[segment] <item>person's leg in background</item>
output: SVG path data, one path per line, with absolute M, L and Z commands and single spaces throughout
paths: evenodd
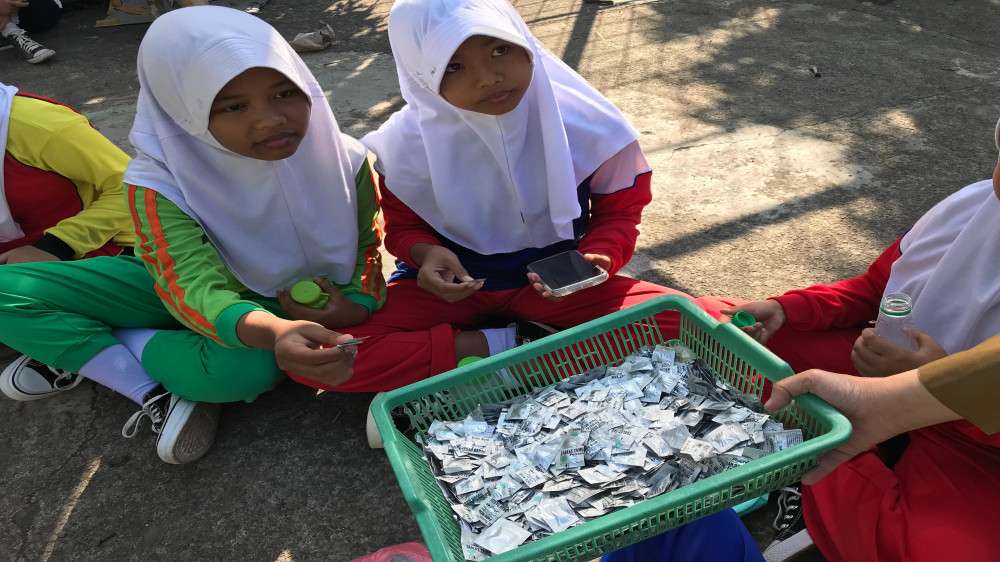
M 54 27 L 60 19 L 62 7 L 60 0 L 32 0 L 26 3 L 18 0 L 0 0 L 0 34 L 12 47 L 18 56 L 30 63 L 39 63 L 55 55 L 55 51 L 45 47 L 36 41 L 27 36 L 27 32 L 35 33 L 46 31 Z
M 976 428 L 962 431 L 964 422 L 950 422 L 909 432 L 911 442 L 893 468 L 888 468 L 874 450 L 863 454 L 837 468 L 829 475 L 809 488 L 803 499 L 803 510 L 810 533 L 823 555 L 833 562 L 842 561 L 859 562 L 889 560 L 916 562 L 944 560 L 982 561 L 995 560 L 1000 548 L 1000 535 L 995 530 L 996 505 L 1000 500 L 1000 447 L 969 436 Z
M 272 357 L 260 350 L 228 349 L 186 329 L 171 315 L 153 291 L 148 272 L 136 257 L 117 257 L 65 262 L 48 262 L 0 267 L 0 342 L 55 368 L 85 376 L 129 397 L 143 408 L 122 429 L 127 437 L 135 434 L 135 424 L 144 416 L 150 417 L 160 457 L 171 463 L 191 462 L 208 450 L 214 437 L 219 407 L 202 401 L 213 396 L 194 393 L 195 385 L 178 382 L 196 377 L 202 388 L 222 387 L 227 389 L 214 396 L 220 399 L 251 399 L 283 378 Z M 4 392 L 17 400 L 27 399 L 8 391 L 29 373 L 9 367 L 0 376 Z M 232 364 L 241 365 L 239 374 L 221 367 Z M 221 373 L 213 378 L 205 372 L 217 370 Z
M 142 328 L 175 329 L 181 326 L 169 314 L 152 291 L 149 276 L 143 265 L 134 258 L 94 258 L 89 260 L 8 265 L 0 268 L 0 341 L 24 354 L 62 371 L 87 375 L 88 367 L 107 359 L 108 371 L 124 370 L 134 376 L 124 375 L 121 384 L 112 376 L 98 381 L 138 402 L 144 394 L 136 389 L 148 386 L 151 380 L 138 364 L 138 360 L 112 332 L 112 328 Z M 89 378 L 99 379 L 107 374 L 100 369 Z
M 18 26 L 25 31 L 32 33 L 38 33 L 50 30 L 55 27 L 61 18 L 62 8 L 61 0 L 31 0 L 27 6 L 23 7 L 18 10 Z

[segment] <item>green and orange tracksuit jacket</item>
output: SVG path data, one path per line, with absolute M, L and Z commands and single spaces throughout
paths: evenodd
M 276 301 L 273 295 L 258 295 L 243 285 L 227 267 L 199 224 L 176 205 L 152 189 L 126 183 L 125 196 L 137 234 L 135 254 L 142 259 L 155 282 L 155 291 L 171 314 L 190 329 L 228 347 L 243 347 L 236 333 L 237 322 L 246 313 L 256 310 L 268 310 L 258 302 L 263 298 Z M 378 198 L 370 166 L 365 162 L 356 176 L 355 181 L 358 198 L 358 251 L 354 272 L 349 282 L 335 285 L 350 301 L 366 306 L 372 313 L 385 303 L 385 286 L 379 249 L 382 233 L 379 217 Z M 267 267 L 267 258 L 262 256 L 260 266 Z

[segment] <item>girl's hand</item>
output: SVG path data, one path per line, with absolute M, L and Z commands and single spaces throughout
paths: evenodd
M 417 278 L 418 286 L 448 302 L 456 302 L 472 295 L 483 286 L 483 282 L 474 280 L 463 267 L 458 258 L 452 251 L 440 246 L 433 246 L 428 248 L 422 259 Z M 462 283 L 455 283 L 455 279 L 460 279 Z
M 17 14 L 19 9 L 27 7 L 30 4 L 17 0 L 0 0 L 0 16 L 6 20 L 9 20 L 9 17 Z
M 560 302 L 570 295 L 565 295 L 560 297 L 554 296 L 550 291 L 546 290 L 539 276 L 533 272 L 528 272 L 527 277 L 531 285 L 540 296 L 552 302 Z M 591 254 L 583 254 L 585 259 L 592 264 L 602 268 L 603 270 L 608 271 L 612 263 L 610 258 L 604 255 L 598 254 Z
M 332 282 L 317 276 L 312 279 L 330 297 L 324 308 L 315 308 L 300 304 L 292 299 L 289 286 L 277 292 L 277 298 L 283 310 L 296 320 L 304 320 L 316 323 L 330 329 L 335 329 L 358 325 L 366 321 L 370 314 L 368 308 L 362 305 L 355 303 L 342 294 Z
M 874 328 L 866 328 L 855 342 L 851 355 L 852 362 L 861 376 L 872 377 L 883 377 L 914 369 L 935 360 L 945 357 L 947 353 L 941 345 L 928 334 L 921 331 L 915 330 L 911 333 L 917 341 L 919 348 L 915 351 L 908 351 L 897 346 L 876 335 Z
M 343 348 L 331 347 L 338 343 L 352 338 L 349 334 L 339 334 L 314 323 L 303 321 L 287 321 L 276 330 L 274 336 L 274 351 L 278 366 L 282 369 L 329 386 L 336 386 L 349 380 L 353 374 L 353 364 L 357 351 L 356 345 Z
M 61 261 L 58 257 L 45 251 L 30 245 L 26 245 L 6 252 L 0 253 L 0 264 L 11 264 L 30 263 L 48 261 Z
M 720 313 L 731 317 L 741 310 L 750 313 L 757 321 L 754 326 L 743 327 L 742 330 L 763 345 L 787 320 L 784 310 L 780 303 L 775 300 L 765 300 L 748 303 L 743 305 L 721 309 Z

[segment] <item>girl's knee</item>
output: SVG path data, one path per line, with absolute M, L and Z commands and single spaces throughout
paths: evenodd
M 0 311 L 6 314 L 29 313 L 34 313 L 28 305 L 37 301 L 31 296 L 39 293 L 39 277 L 34 270 L 17 265 L 0 265 Z
M 285 373 L 277 367 L 273 352 L 252 348 L 245 348 L 227 353 L 224 360 L 215 361 L 209 368 L 209 377 L 213 383 L 228 399 L 219 401 L 252 401 L 258 396 L 274 388 L 285 378 Z
M 32 0 L 27 6 L 20 8 L 18 12 L 19 20 L 19 27 L 30 33 L 37 33 L 49 30 L 57 24 L 61 17 L 61 6 L 53 0 Z
M 25 275 L 19 271 L 21 268 L 15 265 L 2 265 L 0 268 L 0 298 L 10 295 L 16 295 L 24 290 L 27 279 Z

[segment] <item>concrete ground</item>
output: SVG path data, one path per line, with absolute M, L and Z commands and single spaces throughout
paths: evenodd
M 573 0 L 523 0 L 514 2 L 539 39 L 621 107 L 643 135 L 641 141 L 654 169 L 655 200 L 645 211 L 638 251 L 626 270 L 631 276 L 679 287 L 695 295 L 722 294 L 756 300 L 792 288 L 858 274 L 923 212 L 957 188 L 989 176 L 997 155 L 992 133 L 998 114 L 998 6 L 995 0 L 897 1 L 805 0 L 663 0 L 599 5 Z M 321 394 L 288 382 L 251 404 L 226 404 L 216 444 L 204 459 L 190 466 L 168 466 L 157 459 L 149 433 L 127 441 L 118 432 L 136 406 L 109 391 L 86 382 L 68 394 L 32 404 L 0 399 L 0 475 L 0 560 L 53 562 L 91 560 L 343 561 L 420 536 L 383 453 L 367 449 L 363 427 L 370 395 Z M 134 61 L 145 25 L 94 29 L 102 9 L 86 8 L 68 12 L 57 29 L 35 37 L 59 53 L 52 61 L 33 67 L 0 50 L 0 80 L 75 105 L 125 151 L 137 92 Z M 301 0 L 271 0 L 259 14 L 289 38 L 326 20 L 338 30 L 338 41 L 328 50 L 303 57 L 324 86 L 344 130 L 361 136 L 401 105 L 385 32 L 389 0 L 340 0 L 331 4 Z M 746 518 L 756 539 L 766 545 L 775 505 Z M 16 356 L 4 348 L 0 367 Z M 815 552 L 802 559 L 822 560 Z

